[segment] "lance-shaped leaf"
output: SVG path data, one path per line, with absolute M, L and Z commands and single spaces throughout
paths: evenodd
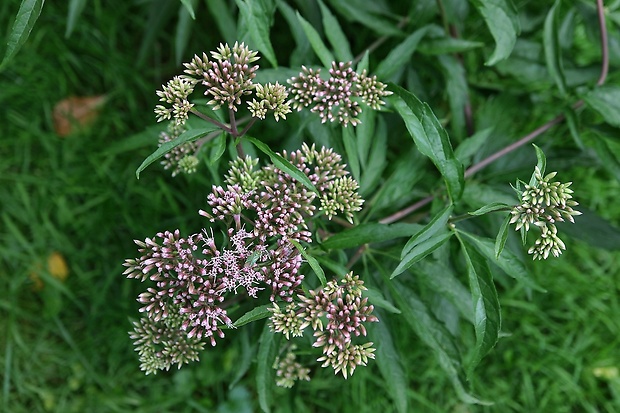
M 395 94 L 388 97 L 405 122 L 406 126 L 418 149 L 422 154 L 430 158 L 441 174 L 446 184 L 449 195 L 453 203 L 459 200 L 462 194 L 464 186 L 464 168 L 462 164 L 455 156 L 447 133 L 434 114 L 428 104 L 422 102 L 410 92 L 394 84 L 389 84 L 389 88 Z
M 560 42 L 559 39 L 559 21 L 559 8 L 560 0 L 556 0 L 554 4 L 549 11 L 544 23 L 543 42 L 546 62 L 549 73 L 554 80 L 562 96 L 566 94 L 566 81 L 562 63 Z
M 307 176 L 296 167 L 293 165 L 286 159 L 280 155 L 274 152 L 264 143 L 255 138 L 246 135 L 242 138 L 249 141 L 259 150 L 269 156 L 272 162 L 275 166 L 295 179 L 312 191 L 318 194 L 318 191 Z
M 616 127 L 620 127 L 620 86 L 612 85 L 605 85 L 607 86 L 598 87 L 590 91 L 582 96 L 587 105 L 601 114 L 607 123 Z
M 417 262 L 421 260 L 446 243 L 451 236 L 454 235 L 454 232 L 446 229 L 442 231 L 434 234 L 420 243 L 418 243 L 404 256 L 399 264 L 393 272 L 390 278 L 393 278 L 400 274 Z
M 246 313 L 234 322 L 233 325 L 235 327 L 239 327 L 249 323 L 269 317 L 273 313 L 268 309 L 273 307 L 270 305 L 263 305 L 254 308 Z
M 448 220 L 454 207 L 450 205 L 434 216 L 428 224 L 424 226 L 422 230 L 413 235 L 406 244 L 401 253 L 401 258 L 407 255 L 414 248 L 419 244 L 425 241 L 440 232 L 445 231 Z
M 184 132 L 175 139 L 172 140 L 161 145 L 158 149 L 145 159 L 136 171 L 136 176 L 139 180 L 140 173 L 148 166 L 178 146 L 188 142 L 192 142 L 201 138 L 209 133 L 220 129 L 215 126 L 205 128 L 193 129 Z
M 475 246 L 489 261 L 496 265 L 508 275 L 527 286 L 542 292 L 546 292 L 546 290 L 537 284 L 530 276 L 525 264 L 513 253 L 509 250 L 504 251 L 501 256 L 496 257 L 495 250 L 495 241 L 491 239 L 478 236 L 467 232 L 459 231 L 460 234 L 466 236 Z
M 403 319 L 419 337 L 421 341 L 429 347 L 433 355 L 447 375 L 460 398 L 464 403 L 489 404 L 489 403 L 478 399 L 467 392 L 463 384 L 464 371 L 461 356 L 453 338 L 443 324 L 436 320 L 427 307 L 413 291 L 402 284 L 395 281 L 389 284 L 393 295 L 403 315 Z
M 520 32 L 520 24 L 517 11 L 511 0 L 472 0 L 472 2 L 483 17 L 496 43 L 496 47 L 493 53 L 485 64 L 491 66 L 502 60 L 506 59 L 511 53 L 517 40 L 517 36 Z
M 377 312 L 380 322 L 373 325 L 369 331 L 370 338 L 373 342 L 376 349 L 376 353 L 377 365 L 382 376 L 389 395 L 393 399 L 397 411 L 401 413 L 406 413 L 408 410 L 408 403 L 407 399 L 408 385 L 407 379 L 401 364 L 401 358 L 395 348 L 391 334 L 381 313 Z
M 330 10 L 321 0 L 319 0 L 319 6 L 321 10 L 323 27 L 326 36 L 330 43 L 338 61 L 344 62 L 353 61 L 353 56 L 350 48 L 350 44 L 337 19 Z
M 289 240 L 299 251 L 304 258 L 308 263 L 319 279 L 322 285 L 325 286 L 327 282 L 325 274 L 318 261 L 313 256 L 309 255 L 300 243 L 294 240 Z
M 410 236 L 420 231 L 423 227 L 417 224 L 399 223 L 393 224 L 367 223 L 348 229 L 344 230 L 334 235 L 323 241 L 322 246 L 328 249 L 335 249 L 352 248 L 369 243 L 386 241 L 397 238 Z
M 258 0 L 235 0 L 240 13 L 245 22 L 244 28 L 246 27 L 253 44 L 265 57 L 274 68 L 278 66 L 274 50 L 270 38 L 270 28 L 272 24 L 275 11 L 275 7 L 270 1 Z
M 504 203 L 500 202 L 494 202 L 489 204 L 488 204 L 472 212 L 467 213 L 470 215 L 478 216 L 480 215 L 484 215 L 490 212 L 499 211 L 505 211 L 510 209 L 510 206 Z
M 397 46 L 391 50 L 389 54 L 379 64 L 374 73 L 378 78 L 388 78 L 397 71 L 410 60 L 418 45 L 421 39 L 426 35 L 429 30 L 430 26 L 424 26 L 411 34 Z
M 43 8 L 44 0 L 23 0 L 18 11 L 7 41 L 7 48 L 2 62 L 0 65 L 0 69 L 7 63 L 8 63 L 27 40 Z
M 323 66 L 329 68 L 334 60 L 333 55 L 325 45 L 319 34 L 314 27 L 297 12 L 297 17 L 301 26 L 307 37 L 309 42 L 316 55 L 317 55 Z
M 264 413 L 270 413 L 270 409 L 272 394 L 272 390 L 274 382 L 274 375 L 275 371 L 272 367 L 277 354 L 281 334 L 274 334 L 269 327 L 269 323 L 266 322 L 259 340 L 259 346 L 257 359 L 256 387 L 258 394 L 258 398 L 259 404 Z
M 483 357 L 488 354 L 498 341 L 501 324 L 500 304 L 489 267 L 485 259 L 475 248 L 459 235 L 457 236 L 462 246 L 463 254 L 466 262 L 469 279 L 470 288 L 474 309 L 474 326 L 476 338 L 476 343 L 473 355 L 468 367 L 468 375 L 470 376 Z

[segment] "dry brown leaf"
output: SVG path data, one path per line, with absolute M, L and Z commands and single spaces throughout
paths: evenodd
M 101 94 L 100 96 L 82 97 L 71 96 L 58 102 L 53 109 L 53 118 L 55 131 L 59 136 L 64 137 L 72 133 L 76 130 L 92 124 L 98 116 L 99 110 L 105 102 L 106 96 Z
M 69 274 L 69 270 L 65 258 L 58 252 L 52 252 L 47 259 L 47 272 L 53 277 L 62 282 L 65 281 Z M 37 263 L 30 274 L 30 278 L 33 283 L 33 290 L 40 291 L 45 286 L 39 274 L 41 273 L 41 264 Z

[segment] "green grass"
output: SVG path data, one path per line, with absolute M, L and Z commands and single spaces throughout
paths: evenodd
M 66 8 L 49 1 L 30 39 L 0 78 L 0 372 L 0 411 L 12 412 L 183 412 L 198 411 L 238 412 L 258 410 L 251 370 L 232 391 L 227 386 L 235 375 L 241 346 L 221 345 L 202 354 L 201 362 L 180 370 L 146 377 L 138 370 L 138 360 L 127 332 L 139 306 L 134 300 L 142 286 L 121 276 L 123 260 L 137 254 L 132 238 L 144 239 L 163 229 L 196 230 L 202 220 L 196 213 L 202 206 L 210 184 L 207 178 L 173 179 L 154 164 L 136 181 L 134 170 L 154 148 L 155 132 L 128 138 L 154 125 L 155 90 L 174 68 L 171 41 L 164 32 L 156 36 L 144 65 L 136 64 L 137 43 L 147 29 L 148 12 L 129 2 L 115 2 L 117 8 L 95 1 L 84 13 L 71 39 L 64 39 Z M 395 343 L 410 381 L 411 412 L 612 412 L 620 410 L 620 376 L 602 378 L 598 368 L 620 369 L 620 255 L 571 240 L 567 242 L 568 251 L 559 259 L 534 264 L 535 280 L 549 291 L 544 295 L 504 281 L 499 288 L 506 336 L 478 368 L 473 384 L 476 395 L 496 403 L 489 407 L 462 405 L 457 399 L 449 382 L 423 345 L 414 339 Z M 315 380 L 290 391 L 278 390 L 279 411 L 394 411 L 387 396 L 382 395 L 378 369 L 372 365 L 334 388 L 331 372 L 319 371 Z M 572 177 L 580 203 L 620 225 L 620 185 L 602 171 L 579 167 L 565 173 Z M 97 123 L 87 131 L 62 139 L 53 133 L 52 105 L 69 95 L 110 95 Z M 54 251 L 60 252 L 68 263 L 70 275 L 64 284 L 41 272 L 46 285 L 42 291 L 35 291 L 30 275 Z M 0 22 L 7 28 L 15 11 L 4 3 Z M 201 44 L 214 44 L 217 34 L 205 32 Z M 195 39 L 187 49 L 204 47 Z

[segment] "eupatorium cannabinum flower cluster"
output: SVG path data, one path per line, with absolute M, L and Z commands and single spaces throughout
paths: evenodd
M 536 165 L 533 179 L 533 185 L 525 185 L 524 191 L 518 191 L 521 203 L 512 209 L 510 223 L 516 224 L 515 229 L 521 230 L 525 240 L 525 234 L 530 230 L 531 226 L 538 227 L 541 232 L 534 245 L 527 252 L 533 254 L 533 259 L 547 259 L 550 254 L 557 257 L 566 249 L 564 242 L 558 237 L 555 223 L 568 221 L 574 223 L 574 217 L 582 213 L 573 209 L 578 203 L 572 199 L 572 191 L 569 187 L 573 182 L 563 183 L 550 181 L 556 176 L 557 172 L 553 172 L 543 176 L 544 172 Z
M 189 63 L 184 63 L 185 68 L 184 75 L 177 76 L 163 86 L 161 91 L 157 91 L 160 101 L 166 104 L 157 105 L 155 111 L 158 121 L 173 119 L 180 125 L 185 123 L 194 105 L 189 101 L 189 97 L 196 86 L 201 85 L 206 88 L 204 93 L 210 100 L 206 103 L 217 111 L 221 106 L 230 110 L 232 124 L 234 115 L 242 104 L 254 94 L 255 98 L 246 104 L 253 117 L 263 120 L 268 112 L 272 112 L 276 120 L 285 119 L 290 110 L 287 89 L 281 85 L 268 83 L 264 85 L 253 83 L 259 66 L 253 63 L 259 60 L 258 53 L 249 49 L 245 44 L 236 42 L 232 48 L 227 44 L 220 44 L 216 51 L 211 52 L 211 58 L 204 52 L 201 56 L 195 55 Z
M 339 287 L 330 284 L 329 293 L 318 292 L 309 299 L 327 294 L 323 299 L 334 303 L 322 309 L 303 303 L 293 304 L 304 297 L 300 286 L 304 276 L 300 271 L 303 260 L 300 252 L 291 241 L 313 242 L 308 217 L 321 213 L 328 218 L 341 213 L 350 221 L 363 202 L 357 191 L 357 183 L 349 177 L 340 156 L 330 149 L 304 146 L 299 151 L 281 154 L 307 176 L 317 189 L 317 194 L 272 164 L 258 169 L 258 161 L 249 157 L 233 161 L 225 179 L 226 186 L 214 186 L 207 198 L 207 208 L 198 212 L 209 219 L 209 225 L 199 232 L 183 238 L 178 230 L 160 232 L 155 237 L 136 242 L 140 257 L 126 260 L 125 276 L 143 281 L 150 280 L 152 284 L 138 298 L 143 316 L 131 335 L 140 354 L 141 367 L 148 374 L 193 360 L 207 342 L 214 346 L 218 338 L 224 338 L 224 328 L 234 328 L 228 309 L 231 300 L 268 298 L 275 303 L 279 302 L 308 307 L 308 318 L 313 310 L 317 317 L 334 317 L 340 312 L 351 312 L 353 319 L 342 330 L 328 321 L 324 335 L 317 336 L 317 341 L 325 350 L 325 364 L 352 373 L 355 365 L 363 364 L 373 353 L 366 347 L 351 344 L 350 337 L 365 333 L 362 322 L 375 320 L 370 314 L 372 308 L 359 296 L 361 281 L 351 279 Z M 335 351 L 343 355 L 336 359 Z
M 299 111 L 305 107 L 312 106 L 311 111 L 317 113 L 321 119 L 322 123 L 337 121 L 345 126 L 349 124 L 356 126 L 360 121 L 358 117 L 362 111 L 360 101 L 375 110 L 379 110 L 384 103 L 381 99 L 393 93 L 386 90 L 386 85 L 378 81 L 375 76 L 369 77 L 364 69 L 360 75 L 351 68 L 351 62 L 333 62 L 329 72 L 330 77 L 325 80 L 320 77 L 320 69 L 309 69 L 303 66 L 299 75 L 288 80 L 291 87 L 291 94 L 293 98 L 293 108 Z
M 314 347 L 322 348 L 322 356 L 316 360 L 323 363 L 322 367 L 332 367 L 337 375 L 340 371 L 345 378 L 353 374 L 357 366 L 365 366 L 369 358 L 374 359 L 373 342 L 353 343 L 356 338 L 367 334 L 365 323 L 379 321 L 372 313 L 374 307 L 367 304 L 367 298 L 362 297 L 362 292 L 366 289 L 358 276 L 350 272 L 342 279 L 340 284 L 336 281 L 330 281 L 324 288 L 316 290 L 310 290 L 308 295 L 299 294 L 295 303 L 286 305 L 282 308 L 274 303 L 270 320 L 273 331 L 283 333 L 287 339 L 302 336 L 305 329 L 309 326 L 314 332 Z

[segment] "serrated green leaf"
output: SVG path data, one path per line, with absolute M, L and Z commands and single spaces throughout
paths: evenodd
M 274 379 L 275 371 L 272 367 L 277 354 L 277 349 L 282 335 L 271 332 L 268 324 L 266 322 L 259 340 L 259 346 L 257 358 L 256 386 L 260 408 L 266 413 L 271 412 L 270 408 L 272 396 L 272 390 L 274 383 Z
M 273 313 L 268 309 L 273 307 L 270 305 L 263 305 L 256 307 L 246 313 L 234 322 L 233 325 L 235 327 L 239 327 L 258 320 L 264 319 L 270 316 Z
M 583 95 L 582 97 L 588 106 L 601 114 L 607 123 L 616 127 L 620 127 L 620 86 L 612 85 L 605 85 L 594 89 Z
M 181 0 L 181 2 L 191 18 L 191 19 L 195 20 L 196 16 L 195 15 L 194 7 L 195 7 L 196 0 Z
M 451 143 L 447 133 L 434 114 L 428 104 L 423 103 L 408 91 L 396 85 L 390 83 L 388 88 L 395 93 L 388 98 L 392 103 L 405 122 L 406 126 L 418 149 L 421 153 L 430 158 L 442 175 L 446 184 L 448 193 L 453 203 L 459 200 L 462 195 L 464 184 L 464 167 L 454 156 Z
M 428 346 L 433 355 L 449 378 L 460 399 L 465 403 L 476 404 L 490 404 L 471 395 L 465 390 L 462 377 L 464 374 L 461 356 L 453 338 L 444 326 L 434 318 L 426 306 L 414 292 L 400 283 L 395 281 L 389 284 L 393 295 L 403 314 L 402 318 L 418 336 L 422 342 Z
M 554 80 L 562 96 L 566 94 L 566 81 L 562 62 L 558 23 L 559 19 L 559 7 L 561 0 L 556 0 L 547 15 L 544 23 L 543 40 L 546 64 L 550 75 Z
M 86 4 L 87 0 L 70 0 L 68 10 L 67 21 L 67 25 L 65 33 L 65 37 L 69 38 L 74 29 L 77 22 Z
M 358 155 L 358 149 L 353 129 L 352 127 L 346 127 L 342 126 L 342 136 L 343 142 L 347 156 L 347 163 L 351 170 L 354 179 L 358 182 L 360 181 L 360 163 Z
M 508 230 L 510 222 L 512 215 L 508 214 L 502 223 L 499 231 L 495 241 L 494 250 L 494 254 L 496 259 L 500 257 L 501 254 L 504 249 L 508 234 Z
M 447 231 L 443 232 L 437 233 L 417 244 L 404 256 L 399 264 L 390 276 L 391 280 L 409 268 L 414 264 L 427 256 L 446 243 L 451 236 L 455 233 L 451 231 Z
M 140 174 L 144 169 L 157 160 L 176 147 L 185 143 L 197 140 L 211 132 L 220 129 L 215 126 L 205 128 L 193 129 L 184 132 L 175 139 L 161 145 L 158 149 L 145 159 L 136 171 L 136 177 L 139 179 Z
M 472 0 L 472 2 L 483 17 L 495 41 L 496 45 L 494 52 L 484 64 L 491 66 L 509 57 L 517 40 L 517 36 L 520 32 L 520 24 L 517 10 L 511 0 Z
M 367 289 L 364 294 L 368 299 L 369 303 L 370 303 L 376 307 L 382 308 L 392 313 L 397 314 L 401 314 L 401 311 L 390 302 L 386 299 L 380 291 L 376 289 L 371 287 L 367 287 Z
M 1 70 L 14 56 L 26 41 L 30 34 L 40 14 L 44 4 L 44 0 L 22 0 L 7 40 L 7 48 L 2 62 L 0 65 Z
M 410 61 L 411 57 L 416 50 L 421 39 L 426 35 L 429 30 L 430 26 L 424 26 L 411 34 L 402 42 L 393 49 L 390 52 L 380 63 L 374 73 L 379 79 L 388 78 L 398 70 L 405 64 Z
M 468 212 L 469 215 L 472 215 L 477 216 L 486 214 L 490 212 L 502 210 L 505 210 L 510 207 L 507 204 L 499 202 L 493 202 L 495 203 L 488 204 L 472 212 Z
M 471 240 L 480 253 L 486 257 L 490 262 L 496 265 L 508 275 L 526 286 L 542 292 L 546 292 L 546 290 L 537 284 L 531 277 L 524 263 L 513 253 L 509 250 L 505 250 L 501 256 L 497 257 L 495 250 L 495 243 L 492 239 L 480 237 L 476 235 L 466 232 L 458 232 Z
M 242 138 L 250 142 L 259 150 L 269 156 L 272 162 L 275 166 L 295 179 L 312 191 L 318 194 L 318 191 L 307 176 L 282 156 L 274 152 L 264 143 L 255 138 L 246 135 Z
M 327 249 L 337 249 L 352 248 L 369 243 L 386 241 L 397 238 L 410 236 L 421 230 L 423 226 L 417 224 L 401 223 L 389 224 L 367 223 L 348 229 L 346 229 L 328 238 L 322 242 L 322 246 Z
M 429 223 L 425 225 L 423 229 L 412 236 L 410 240 L 408 240 L 401 253 L 401 258 L 408 254 L 414 247 L 438 233 L 446 230 L 446 225 L 453 209 L 453 205 L 449 205 L 434 216 Z
M 482 255 L 470 244 L 457 234 L 457 236 L 462 246 L 462 250 L 467 266 L 471 294 L 474 307 L 474 326 L 476 338 L 476 343 L 472 358 L 468 367 L 468 376 L 472 375 L 473 371 L 485 355 L 489 353 L 498 341 L 501 324 L 501 317 L 499 300 L 488 264 Z
M 349 42 L 337 19 L 323 2 L 324 1 L 319 0 L 319 5 L 321 10 L 323 27 L 324 32 L 332 47 L 336 58 L 340 62 L 348 62 L 353 60 L 353 56 L 350 47 Z
M 313 256 L 309 255 L 300 243 L 294 240 L 289 240 L 298 250 L 316 274 L 320 281 L 322 286 L 326 286 L 327 282 L 325 274 L 319 263 Z
M 324 67 L 328 68 L 331 67 L 331 63 L 335 61 L 334 57 L 325 45 L 319 34 L 314 27 L 297 12 L 297 17 L 312 47 L 312 48 Z
M 270 63 L 273 67 L 277 67 L 278 65 L 274 50 L 270 38 L 270 28 L 272 24 L 275 7 L 270 0 L 235 0 L 242 18 L 245 22 L 244 28 L 247 28 L 252 44 Z
M 383 381 L 390 397 L 392 398 L 397 411 L 401 413 L 406 413 L 408 410 L 408 401 L 407 397 L 408 387 L 408 382 L 401 364 L 401 358 L 395 348 L 393 342 L 390 331 L 387 327 L 382 316 L 378 312 L 379 322 L 374 323 L 369 331 L 370 338 L 374 344 L 376 351 L 377 366 L 384 380 Z

